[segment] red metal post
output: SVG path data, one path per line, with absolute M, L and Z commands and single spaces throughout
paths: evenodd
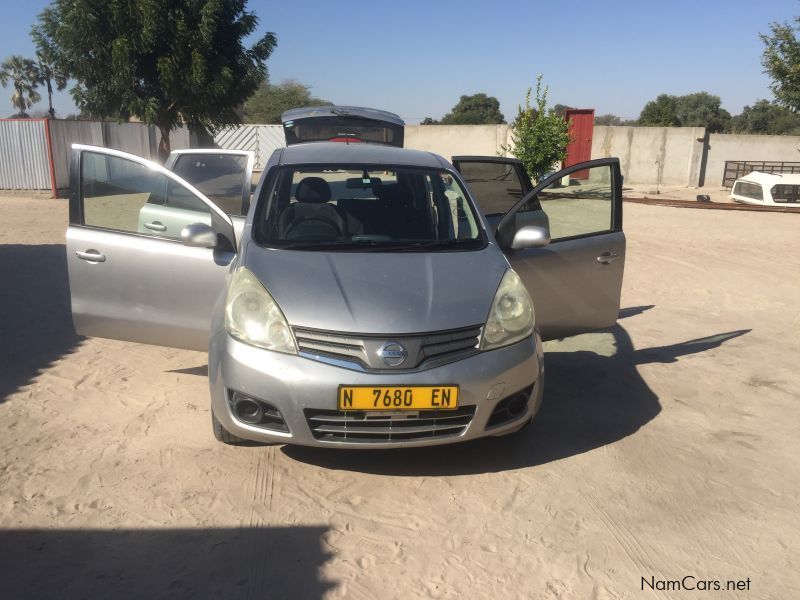
M 56 185 L 55 170 L 53 154 L 52 139 L 49 119 L 44 119 L 45 123 L 45 132 L 47 147 L 50 174 L 51 188 L 53 198 L 58 198 L 58 193 Z

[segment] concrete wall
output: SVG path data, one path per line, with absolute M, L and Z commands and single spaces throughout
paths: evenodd
M 626 183 L 639 184 L 692 186 L 697 185 L 702 157 L 704 128 L 631 127 L 595 126 L 593 136 L 592 159 L 615 156 L 620 158 L 622 171 Z
M 721 186 L 724 173 L 724 161 L 743 161 L 747 160 L 762 161 L 800 162 L 800 137 L 789 136 L 744 135 L 710 134 L 709 146 L 705 180 L 705 186 Z
M 615 156 L 620 158 L 622 170 L 626 183 L 644 185 L 699 186 L 701 175 L 705 129 L 700 127 L 642 127 L 594 126 L 592 158 Z M 432 125 L 428 126 L 405 126 L 405 147 L 435 152 L 448 159 L 454 155 L 474 155 L 505 156 L 510 154 L 503 147 L 512 147 L 510 125 L 447 126 Z M 800 162 L 800 137 L 715 134 L 710 134 L 705 170 L 704 186 L 721 186 L 725 160 L 754 160 Z
M 418 125 L 405 127 L 404 147 L 434 152 L 448 159 L 455 155 L 471 155 L 504 156 L 503 146 L 510 145 L 510 127 L 506 125 Z
M 704 128 L 670 128 L 616 127 L 596 126 L 594 130 L 592 152 L 592 158 L 620 156 L 622 170 L 627 182 L 636 184 L 697 185 L 702 156 Z M 427 126 L 405 126 L 405 147 L 435 152 L 448 159 L 454 155 L 472 155 L 505 156 L 510 155 L 506 148 L 512 147 L 510 125 L 480 125 L 476 126 L 458 125 L 431 125 Z

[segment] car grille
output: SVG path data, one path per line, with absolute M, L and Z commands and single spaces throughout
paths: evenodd
M 454 410 L 424 410 L 407 413 L 391 413 L 306 409 L 305 415 L 314 438 L 321 441 L 334 442 L 376 443 L 396 441 L 445 438 L 459 435 L 464 432 L 474 416 L 476 406 L 467 406 Z
M 429 368 L 449 363 L 477 353 L 481 334 L 481 326 L 474 326 L 465 328 L 422 334 L 382 335 L 341 333 L 297 327 L 293 329 L 300 353 L 306 357 L 325 362 L 338 361 L 349 363 L 340 365 L 362 370 L 382 371 L 411 370 Z M 387 342 L 395 342 L 403 345 L 408 353 L 407 359 L 401 364 L 395 367 L 391 367 L 384 363 L 378 355 L 379 348 Z

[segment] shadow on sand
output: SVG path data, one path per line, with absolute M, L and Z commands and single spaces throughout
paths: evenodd
M 517 469 L 543 464 L 586 452 L 615 442 L 633 434 L 659 414 L 661 406 L 657 397 L 638 373 L 636 366 L 649 363 L 673 363 L 680 357 L 717 348 L 726 341 L 747 334 L 750 330 L 728 332 L 667 346 L 636 350 L 624 328 L 618 324 L 605 333 L 614 337 L 598 350 L 545 351 L 546 374 L 543 406 L 534 424 L 516 434 L 500 438 L 489 438 L 448 446 L 363 452 L 294 446 L 283 446 L 282 451 L 291 458 L 327 468 L 403 476 L 463 475 Z M 639 314 L 653 306 L 627 308 L 620 312 L 620 318 Z
M 3 279 L 0 285 L 0 404 L 20 388 L 32 382 L 39 373 L 57 359 L 73 351 L 83 339 L 75 333 L 71 318 L 69 288 L 65 248 L 63 244 L 43 245 L 0 245 L 0 273 Z
M 336 586 L 334 582 L 320 580 L 319 572 L 331 556 L 323 547 L 321 538 L 328 528 L 299 526 L 207 529 L 111 530 L 68 530 L 48 529 L 26 530 L 0 530 L 0 576 L 3 598 L 103 598 L 126 599 L 167 598 L 216 599 L 233 598 L 296 598 L 319 599 Z
M 606 332 L 607 344 L 592 350 L 583 349 L 584 338 L 564 351 L 559 343 L 547 351 L 544 403 L 535 424 L 516 435 L 438 447 L 432 461 L 430 449 L 359 452 L 286 446 L 281 450 L 293 459 L 330 468 L 399 475 L 452 475 L 500 471 L 537 465 L 589 451 L 617 441 L 633 433 L 658 415 L 661 407 L 657 397 L 638 373 L 636 366 L 649 363 L 671 363 L 681 357 L 717 348 L 728 340 L 746 334 L 749 330 L 733 331 L 662 347 L 635 350 L 625 328 L 617 325 Z M 72 326 L 65 249 L 64 245 L 0 245 L 0 272 L 5 277 L 0 292 L 0 403 L 31 381 L 53 362 L 74 350 L 82 342 Z M 620 319 L 635 316 L 653 308 L 649 305 L 620 310 Z M 174 371 L 199 376 L 207 376 L 207 365 Z

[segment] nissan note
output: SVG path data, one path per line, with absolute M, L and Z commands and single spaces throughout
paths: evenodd
M 599 159 L 566 168 L 533 187 L 518 160 L 498 157 L 455 157 L 452 164 L 436 154 L 379 144 L 314 141 L 275 150 L 251 198 L 252 152 L 193 150 L 175 152 L 164 167 L 119 150 L 73 145 L 67 247 L 73 318 L 80 334 L 207 351 L 213 433 L 220 441 L 235 444 L 244 441 L 331 447 L 374 448 L 443 444 L 517 432 L 534 418 L 542 402 L 544 365 L 541 341 L 612 326 L 618 313 L 625 249 L 621 210 L 621 177 L 617 158 Z

